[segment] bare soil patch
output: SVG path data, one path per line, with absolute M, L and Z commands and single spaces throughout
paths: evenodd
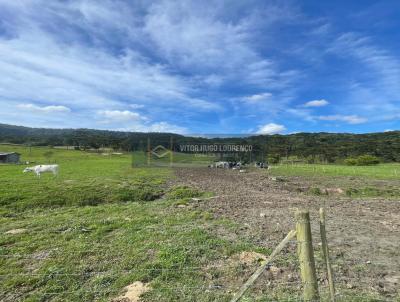
M 319 207 L 325 207 L 327 214 L 327 228 L 332 260 L 338 287 L 358 293 L 366 292 L 390 299 L 399 296 L 400 256 L 400 201 L 395 199 L 376 198 L 363 198 L 353 199 L 342 193 L 344 185 L 356 186 L 366 182 L 357 178 L 325 178 L 312 179 L 305 177 L 285 177 L 279 181 L 268 175 L 267 171 L 259 170 L 242 173 L 233 170 L 198 168 L 181 168 L 175 170 L 176 178 L 174 184 L 191 186 L 203 191 L 213 192 L 217 197 L 212 199 L 190 203 L 189 207 L 205 209 L 218 217 L 230 218 L 239 225 L 232 234 L 219 230 L 214 230 L 227 237 L 239 236 L 255 244 L 268 248 L 274 248 L 295 225 L 294 214 L 296 208 L 309 209 L 312 219 L 312 228 L 320 281 L 324 284 L 323 265 L 320 258 L 318 212 Z M 278 269 L 284 270 L 297 287 L 299 283 L 296 264 L 296 245 L 293 241 L 284 252 L 284 258 L 290 259 L 284 268 L 281 264 Z M 306 189 L 315 185 L 329 189 L 327 194 L 316 196 L 305 194 Z M 386 186 L 385 181 L 369 181 L 368 185 Z M 387 181 L 390 186 L 400 185 L 400 181 Z
M 112 302 L 138 302 L 142 301 L 140 297 L 143 294 L 150 290 L 150 288 L 148 284 L 143 283 L 139 281 L 137 281 L 125 287 L 124 290 L 126 291 L 125 294 L 113 299 Z

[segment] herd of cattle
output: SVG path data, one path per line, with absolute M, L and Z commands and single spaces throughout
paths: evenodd
M 220 161 L 212 164 L 208 165 L 209 168 L 216 168 L 233 169 L 237 169 L 242 171 L 244 167 L 249 166 L 240 162 L 224 161 Z M 254 167 L 259 168 L 264 168 L 269 169 L 269 165 L 263 162 L 256 162 L 255 164 L 254 162 Z
M 59 169 L 59 165 L 55 164 L 53 165 L 37 165 L 32 167 L 28 167 L 23 170 L 24 173 L 29 172 L 33 172 L 37 175 L 36 176 L 40 178 L 41 174 L 46 172 L 50 172 L 51 173 L 55 176 L 57 176 Z M 209 165 L 208 167 L 211 168 L 220 168 L 238 170 L 241 172 L 245 172 L 244 168 L 248 165 L 246 165 L 240 162 L 223 161 L 219 161 Z M 253 165 L 257 168 L 264 168 L 268 169 L 270 168 L 267 163 L 261 162 L 257 162 Z

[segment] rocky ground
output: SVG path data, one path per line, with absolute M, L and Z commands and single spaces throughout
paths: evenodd
M 214 194 L 215 198 L 191 203 L 191 207 L 205 209 L 217 217 L 229 218 L 239 225 L 230 233 L 215 229 L 224 237 L 239 236 L 259 246 L 273 249 L 295 225 L 294 216 L 296 209 L 310 209 L 315 252 L 321 285 L 325 284 L 320 250 L 319 246 L 320 240 L 318 218 L 319 207 L 325 207 L 327 214 L 327 230 L 332 260 L 338 292 L 352 292 L 356 295 L 364 293 L 391 300 L 399 298 L 400 280 L 400 201 L 395 199 L 375 198 L 361 198 L 353 199 L 345 195 L 343 187 L 352 182 L 355 186 L 365 181 L 355 178 L 325 178 L 288 177 L 282 178 L 270 176 L 266 170 L 255 170 L 244 173 L 234 170 L 199 168 L 180 168 L 175 170 L 176 177 L 174 184 L 191 186 Z M 298 268 L 296 262 L 296 243 L 292 242 L 273 267 L 282 267 L 281 281 L 299 286 Z M 316 185 L 325 193 L 317 197 L 309 193 L 309 188 Z M 270 284 L 268 276 L 259 282 Z M 382 185 L 383 180 L 378 183 L 370 181 L 369 185 Z M 390 186 L 400 185 L 391 181 Z

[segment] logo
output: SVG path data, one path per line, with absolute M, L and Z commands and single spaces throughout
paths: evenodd
M 170 150 L 161 145 L 159 145 L 157 146 L 151 150 L 151 153 L 156 156 L 156 157 L 161 158 L 169 154 L 170 152 Z

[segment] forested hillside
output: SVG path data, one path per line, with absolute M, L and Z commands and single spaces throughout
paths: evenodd
M 300 133 L 288 135 L 260 135 L 248 137 L 220 138 L 213 138 L 191 137 L 181 135 L 165 133 L 148 133 L 112 131 L 85 129 L 55 129 L 33 128 L 0 124 L 0 142 L 7 143 L 58 146 L 62 145 L 75 146 L 81 149 L 96 149 L 102 147 L 110 147 L 116 149 L 128 151 L 137 150 L 147 150 L 147 139 L 150 138 L 152 146 L 161 145 L 169 147 L 172 138 L 175 150 L 179 151 L 179 144 L 189 143 L 206 144 L 219 143 L 252 144 L 255 156 L 260 156 L 272 159 L 280 159 L 297 157 L 312 162 L 333 162 L 342 160 L 349 157 L 370 154 L 378 157 L 384 161 L 390 162 L 395 161 L 400 163 L 400 131 L 395 131 L 380 133 L 358 134 L 334 133 Z

